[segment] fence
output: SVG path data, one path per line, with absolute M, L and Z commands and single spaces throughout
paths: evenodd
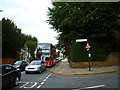
M 9 64 L 15 61 L 19 60 L 19 58 L 3 58 L 1 59 L 0 60 L 0 64 Z

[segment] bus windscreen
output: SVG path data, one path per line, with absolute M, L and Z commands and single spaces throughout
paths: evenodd
M 50 61 L 50 59 L 51 58 L 47 57 L 46 56 L 45 61 Z
M 38 48 L 41 48 L 42 50 L 45 49 L 50 49 L 50 44 L 48 43 L 40 43 L 39 45 L 38 43 Z

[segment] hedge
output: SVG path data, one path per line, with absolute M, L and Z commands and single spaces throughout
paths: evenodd
M 75 62 L 81 62 L 88 61 L 88 53 L 85 47 L 86 46 L 86 42 L 82 43 L 84 42 L 80 43 L 77 43 L 76 42 L 72 43 L 70 50 L 70 54 L 69 58 L 70 56 L 70 61 Z M 93 61 L 101 61 L 105 60 L 105 59 L 107 55 L 105 51 L 100 45 L 100 44 L 97 43 L 92 41 L 93 42 L 90 42 L 91 49 L 89 51 L 91 54 L 90 60 Z

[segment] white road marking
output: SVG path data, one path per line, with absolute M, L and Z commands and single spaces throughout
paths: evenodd
M 30 87 L 23 87 L 26 88 L 32 88 L 38 84 L 35 82 L 29 82 L 31 83 L 35 83 Z
M 43 85 L 45 83 L 43 82 L 40 84 Z
M 34 86 L 29 87 L 32 88 L 37 85 L 37 82 L 30 82 L 35 84 L 32 85 Z
M 43 81 L 37 88 L 40 88 L 45 82 L 52 74 L 52 73 L 48 74 L 47 76 Z
M 37 82 L 23 82 L 21 83 L 26 83 L 19 88 L 32 88 L 36 86 L 37 84 Z M 50 74 L 48 74 L 44 80 L 42 82 L 37 88 L 40 88 L 45 82 L 52 74 L 51 72 Z M 34 83 L 32 86 L 28 87 L 25 86 L 30 83 Z M 40 77 L 40 79 L 41 79 L 41 78 Z
M 47 76 L 49 77 L 53 74 L 51 73 Z
M 39 88 L 43 85 L 40 85 L 36 88 Z
M 96 85 L 98 86 L 93 86 L 82 88 L 79 90 L 84 89 L 88 89 L 95 88 L 104 87 L 106 85 Z M 76 90 L 76 89 L 75 88 L 75 90 Z
M 42 80 L 45 82 L 47 79 Z
M 30 82 L 26 82 L 23 86 L 19 87 L 22 88 L 28 84 Z
M 45 78 L 48 79 L 48 77 Z

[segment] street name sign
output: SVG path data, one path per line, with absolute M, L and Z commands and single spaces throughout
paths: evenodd
M 87 42 L 87 39 L 76 39 L 76 42 Z

